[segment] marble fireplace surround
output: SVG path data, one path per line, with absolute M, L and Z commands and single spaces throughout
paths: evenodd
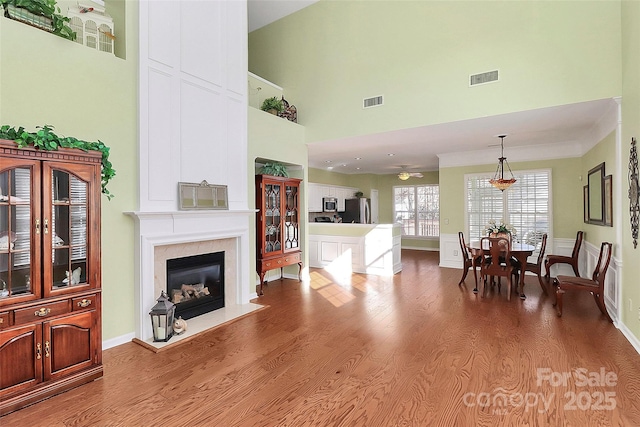
M 255 210 L 232 211 L 217 211 L 136 212 L 127 213 L 136 218 L 136 278 L 135 291 L 136 329 L 135 342 L 158 349 L 175 343 L 211 328 L 243 316 L 264 307 L 260 305 L 250 303 L 249 272 L 249 215 L 255 215 Z M 173 337 L 166 343 L 153 343 L 149 312 L 155 303 L 162 290 L 166 290 L 166 260 L 168 259 L 221 251 L 225 251 L 225 307 L 188 320 L 187 332 L 182 335 Z

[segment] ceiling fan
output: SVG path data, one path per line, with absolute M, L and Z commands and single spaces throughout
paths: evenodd
M 423 174 L 419 172 L 409 172 L 405 170 L 407 166 L 400 166 L 403 170 L 398 174 L 398 178 L 403 181 L 407 180 L 411 177 L 418 178 L 422 178 Z

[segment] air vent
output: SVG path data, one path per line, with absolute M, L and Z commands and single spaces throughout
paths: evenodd
M 369 108 L 377 106 L 383 105 L 383 97 L 382 95 L 374 97 L 363 99 L 363 108 Z
M 488 83 L 498 81 L 498 70 L 493 70 L 495 71 L 491 71 L 483 73 L 472 75 L 470 77 L 470 86 Z

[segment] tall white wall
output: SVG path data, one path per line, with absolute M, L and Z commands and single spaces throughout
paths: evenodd
M 247 18 L 246 1 L 156 1 L 142 0 L 140 4 L 140 69 L 139 152 L 140 170 L 139 211 L 176 211 L 178 206 L 178 182 L 198 183 L 205 179 L 209 184 L 228 185 L 230 210 L 247 208 Z

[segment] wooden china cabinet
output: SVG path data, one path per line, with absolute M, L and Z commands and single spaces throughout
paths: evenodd
M 300 236 L 300 179 L 273 176 L 269 175 L 256 175 L 256 208 L 259 209 L 256 220 L 257 250 L 257 260 L 256 264 L 257 272 L 260 277 L 259 295 L 263 295 L 264 276 L 267 271 L 278 268 L 282 268 L 289 265 L 298 264 L 299 268 L 298 276 L 300 277 L 302 266 L 302 258 Z
M 0 416 L 102 376 L 101 321 L 100 207 L 101 187 L 101 153 L 70 149 L 43 151 L 31 148 L 18 149 L 13 141 L 0 140 Z

